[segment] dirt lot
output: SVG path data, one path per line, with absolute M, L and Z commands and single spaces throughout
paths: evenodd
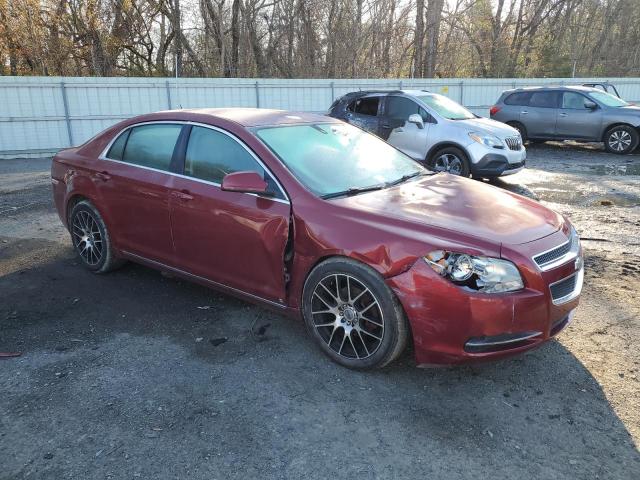
M 588 146 L 550 144 L 529 147 L 529 169 L 497 184 L 533 197 L 571 217 L 585 241 L 587 271 L 584 295 L 573 324 L 554 341 L 525 356 L 481 366 L 423 370 L 415 368 L 410 353 L 384 372 L 356 373 L 332 364 L 311 343 L 300 323 L 200 287 L 133 264 L 105 277 L 90 274 L 80 267 L 51 204 L 47 160 L 0 161 L 0 351 L 22 351 L 22 357 L 0 360 L 0 478 L 219 478 L 388 478 L 640 479 L 640 188 L 640 155 L 618 158 Z

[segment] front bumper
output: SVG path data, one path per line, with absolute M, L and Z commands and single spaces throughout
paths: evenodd
M 417 364 L 458 364 L 506 357 L 537 347 L 556 335 L 568 324 L 577 305 L 582 284 L 576 284 L 576 293 L 569 300 L 559 304 L 554 304 L 549 286 L 576 273 L 574 261 L 545 272 L 537 270 L 532 262 L 522 264 L 523 259 L 509 258 L 518 265 L 526 286 L 522 291 L 497 294 L 484 294 L 459 287 L 438 275 L 422 260 L 417 261 L 408 271 L 386 280 L 403 305 L 412 330 L 416 360 Z M 554 233 L 554 240 L 546 239 L 543 243 L 558 243 L 559 237 Z M 534 251 L 543 251 L 543 246 L 532 247 Z
M 511 150 L 507 148 L 502 149 L 498 149 L 487 147 L 476 142 L 466 147 L 470 157 L 470 168 L 472 175 L 480 177 L 495 177 L 513 174 L 518 172 L 525 167 L 526 159 L 526 150 L 524 146 L 517 150 Z

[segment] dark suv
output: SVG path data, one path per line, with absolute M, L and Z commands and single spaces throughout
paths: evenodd
M 514 89 L 505 91 L 490 111 L 491 118 L 508 124 L 519 130 L 523 140 L 543 141 L 548 140 L 573 140 L 603 142 L 607 151 L 619 154 L 631 153 L 639 144 L 640 108 L 629 104 L 623 100 L 600 89 L 581 86 L 565 86 L 563 87 L 543 87 Z

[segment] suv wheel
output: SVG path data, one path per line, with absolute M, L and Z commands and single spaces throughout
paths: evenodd
M 463 151 L 454 147 L 445 147 L 435 152 L 427 162 L 428 168 L 436 172 L 446 172 L 458 176 L 469 177 L 470 173 L 469 161 Z
M 609 153 L 624 154 L 630 153 L 638 146 L 639 138 L 638 132 L 633 127 L 625 125 L 620 125 L 612 128 L 605 133 L 605 148 Z

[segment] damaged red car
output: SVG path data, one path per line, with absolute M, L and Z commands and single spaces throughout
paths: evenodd
M 53 192 L 58 212 L 84 265 L 98 274 L 112 270 L 128 260 L 163 270 L 304 319 L 311 337 L 326 354 L 340 364 L 353 368 L 377 368 L 394 361 L 412 341 L 417 364 L 449 364 L 503 357 L 530 349 L 552 338 L 567 325 L 577 305 L 583 281 L 582 252 L 578 235 L 567 219 L 532 200 L 482 183 L 443 173 L 434 174 L 379 138 L 327 116 L 258 109 L 200 109 L 161 112 L 132 118 L 109 128 L 81 146 L 60 152 L 52 163 Z

